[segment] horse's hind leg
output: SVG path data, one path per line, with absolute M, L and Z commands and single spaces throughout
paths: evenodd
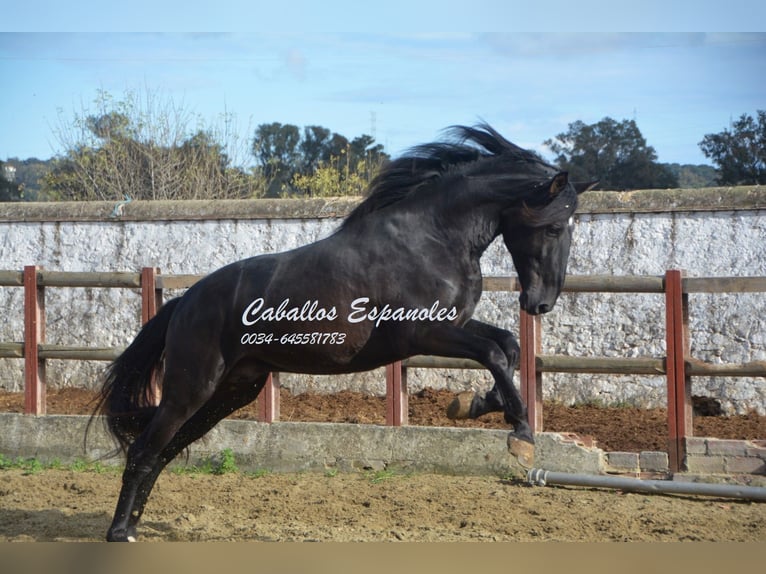
M 140 514 L 136 512 L 136 503 L 148 496 L 151 484 L 147 490 L 145 485 L 148 477 L 155 473 L 157 468 L 161 468 L 168 462 L 161 459 L 161 454 L 171 442 L 178 431 L 191 415 L 168 405 L 161 405 L 149 425 L 128 449 L 126 464 L 122 479 L 122 485 L 113 520 L 107 534 L 107 541 L 135 541 L 135 525 Z
M 131 525 L 137 498 L 148 496 L 148 492 L 142 492 L 142 485 L 158 464 L 164 466 L 167 461 L 161 461 L 161 454 L 171 442 L 179 430 L 208 400 L 214 392 L 223 371 L 223 361 L 218 357 L 207 355 L 198 357 L 195 365 L 190 357 L 185 361 L 174 361 L 166 357 L 166 367 L 163 379 L 163 395 L 157 410 L 148 425 L 128 448 L 126 464 L 122 480 L 122 485 L 112 524 L 107 535 L 107 540 L 124 541 L 135 539 L 135 528 Z M 189 373 L 195 373 L 194 379 L 190 378 Z
M 267 380 L 268 373 L 247 382 L 234 386 L 228 381 L 223 381 L 218 390 L 195 414 L 184 423 L 161 453 L 151 470 L 142 480 L 136 492 L 128 518 L 126 530 L 131 538 L 135 540 L 137 525 L 143 513 L 148 498 L 157 479 L 164 467 L 188 446 L 203 436 L 209 431 L 221 420 L 239 408 L 255 400 Z

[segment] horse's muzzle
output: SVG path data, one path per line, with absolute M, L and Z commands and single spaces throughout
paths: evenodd
M 549 302 L 543 301 L 537 298 L 528 296 L 528 292 L 522 292 L 519 299 L 521 308 L 530 315 L 539 315 L 547 313 L 553 309 L 555 302 Z

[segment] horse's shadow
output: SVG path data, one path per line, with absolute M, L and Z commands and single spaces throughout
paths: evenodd
M 0 542 L 103 542 L 102 534 L 112 519 L 108 512 L 65 512 L 59 509 L 29 510 L 20 508 L 0 509 Z M 175 530 L 172 524 L 167 522 L 150 520 L 146 522 L 147 530 L 144 536 L 151 537 L 151 531 L 163 536 L 173 536 Z M 184 538 L 176 533 L 176 539 Z
M 110 515 L 106 512 L 78 512 L 70 513 L 57 509 L 29 510 L 20 508 L 0 509 L 0 540 L 9 541 L 30 541 L 44 542 L 67 541 L 102 541 L 101 534 L 110 523 Z

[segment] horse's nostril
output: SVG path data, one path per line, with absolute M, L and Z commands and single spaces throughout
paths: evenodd
M 520 304 L 522 308 L 526 310 L 530 315 L 536 315 L 543 314 L 548 312 L 552 309 L 552 305 L 545 303 L 536 304 L 534 301 L 530 301 L 530 297 L 529 297 L 527 292 L 522 292 L 520 296 Z

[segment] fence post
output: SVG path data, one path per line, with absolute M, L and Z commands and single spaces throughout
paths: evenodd
M 142 299 L 141 312 L 142 316 L 141 321 L 143 325 L 155 316 L 163 301 L 163 294 L 162 289 L 157 287 L 157 276 L 160 272 L 160 268 L 150 267 L 143 267 L 141 270 L 141 295 Z M 151 384 L 147 398 L 151 404 L 158 405 L 161 397 L 161 383 L 157 380 L 159 370 L 155 369 L 152 374 Z
M 541 351 L 541 321 L 539 316 L 533 316 L 520 309 L 520 346 L 521 350 L 520 365 L 520 388 L 522 399 L 528 408 L 528 422 L 533 433 L 543 432 L 542 386 L 542 374 L 537 370 L 536 357 Z
M 160 268 L 150 267 L 142 267 L 141 272 L 142 315 L 142 325 L 148 322 L 157 312 L 162 305 L 163 301 L 163 294 L 162 289 L 157 286 L 157 276 L 160 272 Z
M 686 372 L 686 357 L 689 351 L 688 310 L 688 295 L 683 292 L 683 272 L 679 270 L 667 270 L 665 276 L 666 312 L 666 340 L 667 354 L 666 363 L 668 418 L 668 447 L 669 467 L 672 472 L 679 472 L 685 464 L 686 452 L 686 438 L 693 436 L 692 413 L 691 379 Z
M 45 360 L 39 358 L 39 344 L 45 342 L 45 294 L 43 286 L 38 285 L 37 274 L 41 268 L 37 266 L 25 266 L 23 271 L 25 322 L 24 345 L 24 354 L 25 364 L 24 368 L 25 382 L 25 414 L 44 415 L 46 410 Z
M 277 372 L 270 373 L 266 382 L 258 397 L 258 407 L 257 420 L 260 422 L 271 423 L 279 420 L 280 408 L 280 394 L 279 373 Z
M 403 368 L 401 361 L 397 361 L 386 366 L 386 425 L 391 426 L 402 426 L 408 424 L 408 398 L 406 374 L 406 368 Z

